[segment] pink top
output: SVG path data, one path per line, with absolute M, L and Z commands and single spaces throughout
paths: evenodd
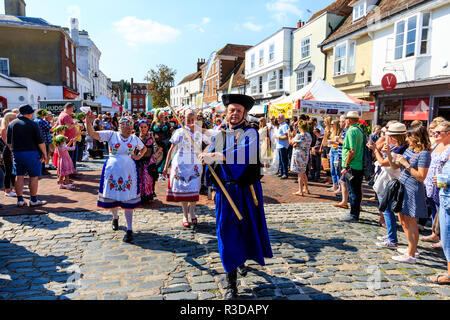
M 74 121 L 70 115 L 64 111 L 59 115 L 57 124 L 60 125 L 64 125 L 69 126 L 75 123 L 74 122 Z M 66 137 L 69 141 L 76 137 L 77 133 L 76 127 L 73 127 L 73 128 L 65 130 L 65 135 Z

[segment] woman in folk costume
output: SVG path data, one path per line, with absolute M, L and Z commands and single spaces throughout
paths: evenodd
M 218 187 L 215 199 L 216 225 L 219 252 L 226 274 L 227 290 L 225 294 L 225 299 L 229 300 L 237 297 L 237 271 L 242 277 L 247 274 L 245 264 L 246 260 L 252 260 L 264 267 L 266 258 L 273 257 L 266 223 L 261 182 L 261 172 L 262 166 L 259 158 L 260 152 L 258 131 L 245 121 L 248 112 L 253 106 L 255 102 L 252 97 L 238 94 L 231 94 L 222 96 L 223 103 L 226 107 L 226 117 L 227 129 L 215 137 L 209 149 L 209 153 L 200 154 L 200 160 L 206 163 L 214 163 L 213 167 L 218 177 L 222 182 L 226 190 L 244 219 L 239 220 L 222 189 Z M 213 185 L 218 186 L 217 181 L 211 181 Z M 208 180 L 211 179 L 207 174 Z
M 107 142 L 109 147 L 109 159 L 104 164 L 100 181 L 98 203 L 98 207 L 106 209 L 111 209 L 113 216 L 113 220 L 112 227 L 114 231 L 118 231 L 118 208 L 124 209 L 127 223 L 127 232 L 124 238 L 124 242 L 131 242 L 133 238 L 132 224 L 133 210 L 141 206 L 138 168 L 136 162 L 140 160 L 145 154 L 147 149 L 140 139 L 132 133 L 133 129 L 133 122 L 131 118 L 122 118 L 119 123 L 120 125 L 120 132 L 110 131 L 94 131 L 92 124 L 95 118 L 91 111 L 86 116 L 86 125 L 88 134 L 94 139 L 101 142 Z M 135 152 L 136 149 L 141 150 L 136 156 Z
M 142 159 L 138 161 L 139 173 L 140 178 L 141 200 L 143 205 L 151 203 L 156 195 L 155 192 L 155 184 L 158 177 L 158 170 L 157 163 L 162 160 L 163 151 L 162 148 L 157 145 L 152 132 L 149 129 L 149 124 L 146 119 L 139 121 L 139 129 L 140 134 L 139 137 L 147 149 L 146 153 Z
M 194 226 L 198 223 L 195 213 L 195 208 L 196 204 L 199 200 L 199 193 L 201 185 L 201 179 L 203 168 L 201 163 L 198 159 L 198 154 L 195 150 L 201 150 L 202 142 L 209 142 L 207 137 L 203 135 L 201 125 L 196 126 L 196 118 L 193 110 L 187 110 L 185 114 L 185 120 L 186 128 L 197 146 L 195 149 L 185 130 L 181 128 L 176 130 L 170 140 L 171 145 L 164 168 L 163 174 L 167 175 L 170 160 L 172 160 L 167 197 L 166 201 L 173 202 L 181 202 L 183 209 L 183 227 L 191 227 L 188 218 L 188 214 L 190 214 L 191 221 Z

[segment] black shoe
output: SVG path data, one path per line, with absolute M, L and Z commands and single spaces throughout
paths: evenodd
M 248 270 L 246 265 L 245 264 L 243 265 L 239 267 L 238 266 L 238 271 L 240 275 L 240 276 L 244 277 L 247 276 Z
M 131 243 L 133 240 L 133 232 L 130 230 L 128 230 L 123 240 L 123 241 L 127 243 Z
M 119 229 L 119 219 L 113 219 L 112 224 L 112 230 L 114 231 L 118 231 Z
M 226 279 L 227 284 L 226 289 L 227 289 L 224 298 L 226 300 L 233 300 L 237 298 L 238 289 L 237 288 L 237 271 L 233 271 L 232 273 L 227 274 Z
M 339 219 L 339 221 L 344 222 L 359 222 L 359 219 L 349 214 L 344 217 Z

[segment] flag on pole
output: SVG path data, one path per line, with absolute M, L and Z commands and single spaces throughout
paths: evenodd
M 146 100 L 147 112 L 150 112 L 152 109 L 152 101 L 151 94 L 148 92 L 147 91 Z
M 234 73 L 233 73 L 230 79 L 229 87 L 228 90 L 228 94 L 231 94 L 233 81 L 234 79 Z
M 127 90 L 125 90 L 124 95 L 124 108 L 127 112 L 128 110 L 128 95 Z

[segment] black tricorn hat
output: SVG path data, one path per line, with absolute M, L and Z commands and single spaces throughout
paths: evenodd
M 246 95 L 238 94 L 226 94 L 222 96 L 223 105 L 224 104 L 226 108 L 229 105 L 234 103 L 242 105 L 247 110 L 245 111 L 250 111 L 253 107 L 255 103 L 255 100 L 251 97 Z

